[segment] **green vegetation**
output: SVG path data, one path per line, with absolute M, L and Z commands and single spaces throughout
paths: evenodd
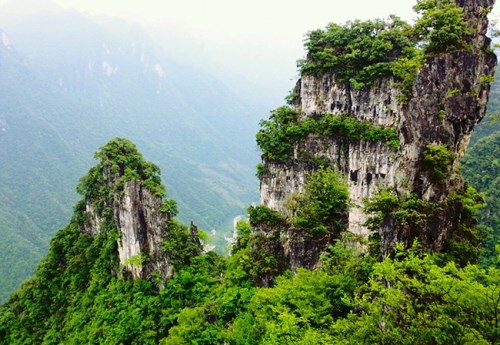
M 411 27 L 399 18 L 392 16 L 389 21 L 377 20 L 364 22 L 360 21 L 349 22 L 343 26 L 331 23 L 325 30 L 316 30 L 309 33 L 305 46 L 307 52 L 307 59 L 299 63 L 300 70 L 303 75 L 331 73 L 336 73 L 338 83 L 349 83 L 356 88 L 360 88 L 371 85 L 374 80 L 391 74 L 392 63 L 400 58 L 412 58 L 414 54 L 414 43 L 411 39 Z
M 35 277 L 27 281 L 17 293 L 12 296 L 8 305 L 13 309 L 2 309 L 0 318 L 9 327 L 0 329 L 0 342 L 12 344 L 21 343 L 102 343 L 104 338 L 107 343 L 135 342 L 142 344 L 151 343 L 155 333 L 151 328 L 160 311 L 154 309 L 154 300 L 147 299 L 154 294 L 158 300 L 158 287 L 155 275 L 149 277 L 151 281 L 132 281 L 124 274 L 118 260 L 117 241 L 121 235 L 115 223 L 113 209 L 116 198 L 120 197 L 125 181 L 133 180 L 154 193 L 165 195 L 165 188 L 161 185 L 159 170 L 154 164 L 145 161 L 135 146 L 130 141 L 120 138 L 109 141 L 95 156 L 99 161 L 80 182 L 77 189 L 85 198 L 77 204 L 71 223 L 58 233 L 52 241 L 49 253 L 37 269 Z M 172 220 L 165 230 L 169 235 L 162 245 L 171 253 L 169 259 L 177 268 L 187 264 L 194 255 L 200 252 L 186 228 Z M 90 235 L 81 231 L 86 221 L 82 208 L 86 202 L 91 202 L 102 221 L 96 235 Z M 135 266 L 141 266 L 148 263 L 150 258 L 142 254 L 130 258 L 125 264 Z M 166 200 L 164 204 L 168 212 L 173 209 L 174 201 Z M 119 320 L 119 324 L 108 325 L 109 318 Z M 127 314 L 126 318 L 121 319 L 114 313 Z M 17 318 L 16 313 L 23 309 L 23 317 Z
M 341 176 L 330 168 L 321 169 L 309 176 L 304 192 L 292 198 L 294 216 L 287 220 L 278 213 L 263 206 L 249 207 L 250 221 L 237 223 L 237 240 L 230 257 L 223 258 L 213 252 L 203 253 L 186 227 L 175 220 L 170 221 L 163 245 L 175 267 L 175 275 L 162 286 L 154 273 L 145 280 L 133 280 L 129 275 L 121 273 L 117 252 L 118 231 L 107 206 L 123 187 L 121 174 L 142 183 L 154 181 L 154 190 L 162 190 L 157 170 L 141 156 L 129 141 L 115 138 L 95 156 L 101 160 L 80 183 L 79 189 L 86 199 L 102 205 L 103 224 L 98 234 L 93 236 L 80 231 L 84 220 L 80 202 L 69 225 L 57 233 L 46 256 L 33 277 L 0 308 L 0 344 L 187 344 L 371 344 L 378 343 L 401 344 L 447 344 L 457 339 L 464 344 L 494 344 L 499 341 L 498 311 L 495 304 L 500 298 L 500 272 L 494 267 L 484 269 L 465 263 L 459 268 L 446 257 L 425 255 L 417 245 L 405 250 L 398 244 L 394 253 L 383 260 L 370 252 L 359 252 L 358 238 L 342 231 L 345 225 L 345 211 L 348 206 L 347 187 Z M 291 224 L 310 230 L 313 236 L 330 230 L 334 238 L 314 270 L 299 269 L 293 274 L 287 270 L 282 255 L 274 246 L 281 235 L 280 228 L 288 228 Z M 402 201 L 393 193 L 383 190 L 366 208 L 376 216 L 373 225 L 392 216 L 400 226 L 421 227 L 440 207 L 412 196 Z M 461 203 L 466 213 L 475 213 L 479 197 L 470 189 L 450 196 L 450 203 Z M 129 259 L 129 265 L 143 265 L 152 259 L 141 255 Z M 175 202 L 166 200 L 161 212 L 174 212 Z M 467 255 L 460 246 L 459 255 Z M 261 231 L 252 231 L 252 225 Z
M 347 222 L 347 213 L 349 202 L 349 195 L 346 182 L 335 172 L 331 168 L 321 169 L 309 176 L 306 184 L 304 193 L 300 193 L 293 196 L 289 203 L 289 206 L 294 215 L 291 223 L 296 227 L 309 230 L 312 235 L 334 234 L 338 237 L 341 232 L 345 230 Z
M 311 271 L 301 269 L 294 275 L 287 273 L 279 277 L 273 287 L 255 288 L 252 278 L 262 267 L 264 257 L 252 256 L 244 245 L 230 257 L 224 259 L 211 252 L 195 257 L 187 264 L 181 265 L 173 278 L 161 290 L 151 281 L 116 278 L 112 273 L 116 265 L 116 238 L 100 235 L 94 238 L 84 234 L 73 224 L 61 231 L 52 242 L 49 255 L 38 269 L 35 277 L 26 283 L 0 310 L 0 343 L 13 345 L 27 343 L 128 344 L 333 344 L 447 344 L 458 339 L 464 344 L 496 344 L 500 335 L 496 303 L 500 297 L 500 272 L 493 268 L 485 270 L 474 265 L 458 268 L 452 263 L 442 266 L 437 265 L 432 257 L 421 252 L 418 247 L 408 250 L 398 249 L 393 257 L 379 262 L 347 245 L 352 239 L 340 239 L 323 255 L 320 268 Z
M 124 264 L 127 265 L 141 267 L 144 262 L 148 260 L 147 256 L 146 256 L 143 254 L 139 254 L 135 255 L 126 260 L 125 260 Z
M 261 128 L 256 137 L 259 146 L 264 157 L 268 159 L 281 161 L 291 159 L 293 153 L 294 145 L 302 140 L 306 139 L 310 135 L 314 135 L 320 137 L 335 137 L 374 142 L 382 142 L 391 148 L 396 149 L 399 144 L 399 138 L 396 132 L 393 128 L 375 125 L 367 121 L 360 121 L 347 114 L 341 115 L 324 114 L 319 120 L 310 119 L 300 120 L 297 119 L 297 111 L 287 106 L 283 106 L 271 112 L 269 120 L 262 120 L 260 123 Z
M 339 344 L 483 344 L 498 344 L 500 334 L 497 305 L 500 295 L 500 272 L 493 268 L 485 270 L 473 265 L 469 265 L 461 269 L 450 263 L 439 267 L 430 255 L 424 254 L 415 246 L 410 250 L 399 248 L 392 259 L 388 258 L 374 266 L 369 282 L 359 289 L 354 301 L 358 311 L 337 322 L 332 327 L 339 340 Z
M 254 206 L 248 207 L 249 219 L 250 225 L 259 229 L 268 230 L 292 227 L 296 229 L 306 230 L 306 236 L 313 238 L 318 238 L 326 235 L 331 238 L 337 238 L 345 231 L 347 222 L 347 212 L 349 205 L 349 195 L 347 185 L 345 178 L 331 168 L 321 168 L 307 176 L 307 182 L 304 187 L 304 192 L 294 194 L 286 201 L 285 206 L 290 213 L 287 217 L 263 205 Z M 244 243 L 248 242 L 248 236 L 243 232 Z
M 245 333 L 249 342 L 233 342 L 239 344 L 330 344 L 335 343 L 330 327 L 338 320 L 343 318 L 353 311 L 352 301 L 356 287 L 366 279 L 371 267 L 370 261 L 345 246 L 342 242 L 337 242 L 324 257 L 322 268 L 314 271 L 300 270 L 293 276 L 282 276 L 277 281 L 275 287 L 257 289 L 249 303 L 246 313 L 237 317 L 230 328 L 232 337 L 239 337 Z
M 143 280 L 135 280 L 123 273 L 118 261 L 117 244 L 120 234 L 112 218 L 112 202 L 128 181 L 136 181 L 159 196 L 166 197 L 159 177 L 160 171 L 155 165 L 144 160 L 133 144 L 123 139 L 115 139 L 103 147 L 95 156 L 101 161 L 81 180 L 78 189 L 85 199 L 76 206 L 72 221 L 53 238 L 48 254 L 35 273 L 0 309 L 0 344 L 375 344 L 498 344 L 500 340 L 500 289 L 499 254 L 490 245 L 497 242 L 496 228 L 491 231 L 487 246 L 492 251 L 481 263 L 485 268 L 472 264 L 479 251 L 481 238 L 473 217 L 483 202 L 482 196 L 467 186 L 439 203 L 425 201 L 415 195 L 403 197 L 390 190 L 383 190 L 366 204 L 366 211 L 373 215 L 368 224 L 373 230 L 389 225 L 396 236 L 402 231 L 409 238 L 427 234 L 426 224 L 437 220 L 440 212 L 456 212 L 452 239 L 442 255 L 432 255 L 424 252 L 417 243 L 397 243 L 393 251 L 382 260 L 376 251 L 359 251 L 363 246 L 356 237 L 345 233 L 346 210 L 349 205 L 347 187 L 342 177 L 330 168 L 323 168 L 308 176 L 304 192 L 293 196 L 287 204 L 293 214 L 289 219 L 264 206 L 249 207 L 250 221 L 237 223 L 238 237 L 231 256 L 225 258 L 211 252 L 201 254 L 199 243 L 183 224 L 173 219 L 167 226 L 163 247 L 175 268 L 175 275 L 162 286 L 154 274 Z M 289 159 L 294 144 L 308 135 L 341 137 L 356 140 L 394 142 L 389 146 L 397 148 L 397 135 L 393 130 L 358 121 L 347 115 L 339 116 L 325 115 L 318 120 L 298 121 L 296 112 L 289 108 L 280 108 L 272 114 L 272 120 L 264 123 L 259 142 L 267 159 Z M 285 229 L 292 230 L 303 229 L 313 236 L 332 233 L 332 242 L 314 270 L 299 269 L 293 273 L 287 270 L 281 253 L 274 246 Z M 498 186 L 496 152 L 487 152 L 488 148 L 497 147 L 497 136 L 478 142 L 464 162 L 472 183 L 492 192 Z M 426 168 L 438 182 L 450 174 L 449 167 L 453 157 L 444 145 L 429 145 L 421 155 Z M 85 201 L 95 202 L 104 219 L 98 235 L 92 236 L 81 231 L 85 219 L 82 208 Z M 160 210 L 173 216 L 177 213 L 176 201 L 165 199 Z M 129 265 L 145 265 L 151 258 L 136 255 L 128 260 Z M 360 84 L 368 74 L 369 69 L 358 75 Z M 488 206 L 494 215 L 498 209 L 493 202 Z M 259 166 L 260 175 L 265 174 L 265 166 Z M 409 70 L 413 63 L 410 59 L 405 62 Z M 384 72 L 384 65 L 372 73 Z M 316 157 L 318 166 L 325 163 Z
M 254 226 L 257 225 L 265 225 L 271 227 L 282 225 L 285 223 L 285 219 L 278 212 L 271 209 L 263 205 L 259 205 L 257 206 L 252 206 L 248 208 L 249 218 L 250 224 Z
M 249 222 L 245 221 L 239 221 L 236 225 L 236 242 L 233 244 L 232 249 L 232 254 L 234 254 L 238 252 L 238 250 L 243 249 L 247 247 L 251 236 L 252 230 L 252 228 Z
M 394 85 L 399 88 L 401 93 L 398 97 L 399 102 L 406 102 L 410 100 L 413 94 L 413 88 L 418 70 L 422 67 L 425 60 L 424 57 L 423 51 L 419 50 L 415 50 L 413 57 L 402 57 L 396 60 L 392 64 L 391 71 L 398 81 Z
M 143 155 L 139 153 L 136 146 L 127 139 L 115 138 L 110 141 L 95 154 L 95 158 L 100 160 L 100 164 L 92 168 L 89 173 L 81 179 L 77 189 L 78 193 L 91 200 L 109 189 L 106 184 L 110 176 L 105 175 L 109 172 L 113 176 L 117 176 L 114 187 L 118 190 L 123 190 L 125 181 L 135 180 L 139 180 L 143 182 L 144 186 L 158 196 L 163 197 L 166 193 L 166 189 L 161 185 L 160 170 L 154 163 L 144 161 Z
M 267 167 L 263 164 L 262 163 L 258 163 L 256 166 L 256 176 L 261 180 L 263 177 L 268 171 Z
M 496 132 L 484 137 L 480 139 L 471 146 L 463 160 L 463 173 L 471 185 L 484 194 L 486 205 L 484 209 L 479 210 L 478 217 L 481 230 L 486 234 L 483 244 L 484 250 L 481 259 L 482 265 L 487 266 L 498 264 L 496 260 L 496 246 L 498 245 L 500 237 L 500 192 L 498 188 L 500 184 L 500 132 Z M 492 126 L 485 122 L 483 126 L 488 127 Z
M 402 233 L 407 238 L 418 238 L 420 234 L 425 233 L 425 227 L 429 219 L 437 214 L 441 209 L 441 205 L 423 200 L 415 195 L 411 195 L 406 198 L 402 198 L 396 194 L 395 190 L 385 189 L 381 189 L 378 193 L 364 201 L 364 211 L 370 215 L 365 225 L 372 231 L 370 238 L 370 251 L 373 255 L 378 257 L 382 255 L 379 230 L 383 226 L 390 226 L 397 239 Z
M 479 225 L 477 221 L 478 211 L 484 207 L 484 197 L 473 188 L 465 184 L 461 190 L 450 193 L 448 200 L 447 199 L 448 212 L 455 212 L 456 216 L 456 223 L 454 231 L 451 237 L 447 243 L 443 252 L 441 255 L 443 262 L 453 261 L 462 266 L 468 263 L 477 262 L 483 248 L 483 242 L 485 238 L 485 233 Z
M 466 184 L 461 190 L 450 193 L 448 199 L 438 202 L 427 201 L 413 194 L 403 198 L 393 190 L 383 189 L 364 202 L 364 211 L 370 215 L 365 225 L 372 231 L 370 251 L 375 255 L 380 255 L 380 237 L 379 230 L 383 227 L 389 227 L 396 240 L 402 238 L 410 239 L 414 238 L 419 239 L 423 242 L 435 242 L 436 238 L 428 237 L 430 228 L 438 226 L 443 213 L 455 212 L 454 223 L 449 225 L 452 229 L 452 236 L 447 240 L 444 252 L 436 256 L 444 263 L 453 261 L 462 267 L 470 263 L 476 262 L 480 254 L 482 241 L 485 234 L 478 225 L 476 219 L 477 213 L 484 205 L 484 198 L 474 189 Z
M 466 153 L 462 161 L 462 171 L 464 176 L 470 184 L 472 186 L 484 195 L 485 207 L 479 210 L 477 215 L 480 228 L 486 235 L 482 242 L 483 251 L 480 260 L 481 266 L 488 267 L 494 265 L 499 269 L 497 258 L 498 252 L 496 247 L 499 245 L 500 233 L 500 196 L 498 186 L 500 183 L 500 165 L 498 159 L 500 156 L 500 121 L 498 121 L 500 109 L 500 81 L 497 77 L 491 86 L 491 92 L 488 107 L 488 115 L 474 129 L 470 144 Z
M 287 105 L 293 106 L 297 100 L 299 96 L 298 94 L 293 91 L 292 91 L 285 97 L 285 101 Z
M 389 76 L 394 76 L 400 81 L 396 84 L 401 90 L 400 101 L 408 101 L 412 95 L 412 89 L 417 72 L 422 66 L 426 57 L 468 48 L 465 38 L 473 32 L 464 19 L 463 9 L 451 0 L 419 0 L 413 8 L 419 17 L 413 27 L 394 15 L 387 20 L 355 21 L 342 25 L 331 23 L 323 30 L 316 30 L 309 33 L 305 44 L 307 59 L 299 61 L 299 69 L 302 75 L 317 75 L 329 73 L 336 74 L 336 82 L 348 84 L 356 89 L 372 86 L 375 80 Z
M 495 80 L 495 76 L 493 76 L 483 75 L 485 74 L 481 75 L 480 80 L 483 83 L 490 84 L 494 82 Z
M 293 143 L 304 138 L 306 134 L 302 132 L 298 125 L 297 111 L 287 106 L 283 106 L 271 112 L 269 120 L 263 120 L 260 122 L 261 130 L 257 133 L 256 140 L 264 156 L 270 159 L 281 160 L 286 160 L 290 155 L 293 150 Z
M 422 154 L 423 162 L 423 166 L 425 170 L 431 173 L 434 180 L 438 182 L 442 182 L 447 177 L 450 172 L 451 164 L 455 156 L 448 150 L 446 146 L 441 144 L 437 145 L 430 144 L 426 146 L 426 148 Z
M 455 95 L 460 94 L 460 89 L 456 88 L 454 89 L 448 90 L 445 97 L 448 98 L 453 97 Z
M 386 189 L 382 189 L 378 194 L 365 202 L 365 212 L 374 215 L 370 219 L 367 225 L 373 230 L 377 230 L 380 225 L 389 218 L 393 218 L 396 223 L 394 227 L 414 227 L 422 229 L 428 218 L 435 212 L 439 212 L 441 208 L 437 205 L 423 200 L 414 195 L 402 200 L 398 197 L 394 191 Z
M 311 246 L 326 246 L 342 236 L 346 230 L 349 199 L 347 184 L 344 178 L 330 168 L 323 168 L 308 175 L 304 192 L 293 195 L 285 204 L 288 211 L 286 216 L 263 205 L 253 206 L 248 209 L 249 215 L 249 224 L 241 223 L 237 226 L 238 237 L 232 253 L 245 260 L 250 257 L 253 263 L 246 275 L 251 281 L 260 286 L 269 287 L 279 275 L 285 273 L 288 268 L 280 242 L 280 236 L 299 236 L 303 241 L 315 243 Z M 318 260 L 320 252 L 312 248 L 313 254 Z M 251 232 L 250 224 L 257 231 Z M 307 260 L 312 258 L 302 258 Z
M 185 223 L 193 219 L 204 229 L 217 229 L 217 248 L 222 251 L 225 247 L 224 236 L 230 233 L 234 216 L 245 212 L 246 205 L 258 198 L 253 168 L 260 157 L 254 146 L 259 116 L 270 108 L 263 102 L 255 102 L 220 83 L 220 79 L 185 64 L 175 67 L 176 73 L 163 80 L 162 95 L 170 94 L 175 87 L 176 97 L 163 97 L 156 93 L 159 86 L 153 74 L 145 78 L 141 62 L 126 51 L 138 38 L 125 33 L 137 33 L 136 29 L 125 22 L 103 23 L 76 12 L 53 11 L 49 20 L 45 15 L 36 15 L 34 7 L 32 16 L 22 16 L 14 23 L 3 22 L 2 28 L 20 39 L 15 52 L 4 49 L 0 52 L 1 68 L 0 92 L 3 98 L 0 111 L 0 178 L 2 185 L 0 199 L 0 303 L 4 302 L 34 271 L 40 261 L 47 253 L 50 241 L 57 231 L 65 226 L 72 214 L 71 207 L 79 198 L 74 189 L 76 181 L 93 165 L 92 154 L 111 138 L 120 135 L 134 140 L 148 160 L 154 160 L 161 170 L 169 191 L 178 201 L 179 216 Z M 117 78 L 103 78 L 101 73 L 89 74 L 84 87 L 77 86 L 76 74 L 83 75 L 87 65 L 82 64 L 83 55 L 90 61 L 99 61 L 103 37 L 116 53 L 122 69 Z M 166 67 L 168 58 L 143 31 L 144 50 L 153 52 L 150 58 Z M 9 15 L 4 8 L 1 15 L 12 19 L 17 16 Z M 62 87 L 53 81 L 60 79 L 64 81 Z M 43 45 L 37 36 L 46 38 Z M 213 91 L 216 84 L 219 92 Z
M 456 4 L 453 0 L 419 0 L 414 7 L 415 10 L 420 17 L 415 24 L 413 29 L 416 36 L 419 41 L 424 42 L 424 51 L 428 54 L 439 54 L 467 48 L 466 37 L 473 32 L 464 19 L 463 9 Z
M 163 242 L 163 249 L 169 254 L 171 262 L 177 270 L 179 269 L 184 265 L 188 264 L 193 257 L 198 253 L 201 252 L 201 245 L 199 239 L 201 234 L 198 234 L 198 239 L 193 240 L 188 227 L 179 223 L 178 221 L 174 219 L 168 224 L 168 237 L 165 238 Z
M 166 199 L 168 200 L 164 200 L 162 206 L 159 211 L 161 212 L 168 213 L 171 217 L 175 217 L 178 213 L 177 203 L 175 200 L 171 199 Z

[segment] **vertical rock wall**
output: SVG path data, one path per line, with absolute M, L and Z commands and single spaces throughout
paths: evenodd
M 81 230 L 93 236 L 99 235 L 105 228 L 109 230 L 109 226 L 119 231 L 120 235 L 116 242 L 120 266 L 135 279 L 148 277 L 153 273 L 157 273 L 163 282 L 173 275 L 173 268 L 168 255 L 162 247 L 164 241 L 168 233 L 170 218 L 168 213 L 160 211 L 163 202 L 162 198 L 156 195 L 149 189 L 144 186 L 143 181 L 135 179 L 124 181 L 122 188 L 117 188 L 117 181 L 122 177 L 117 173 L 112 173 L 110 166 L 105 164 L 103 171 L 104 182 L 108 193 L 107 197 L 102 196 L 98 199 L 89 199 L 85 201 L 84 210 L 86 220 Z
M 115 198 L 114 217 L 115 221 L 121 232 L 121 236 L 118 242 L 118 251 L 120 262 L 132 275 L 135 278 L 146 278 L 151 272 L 159 272 L 163 281 L 171 276 L 173 272 L 168 260 L 161 247 L 165 230 L 166 231 L 169 219 L 167 214 L 159 212 L 162 204 L 161 198 L 156 196 L 149 190 L 143 187 L 140 182 L 135 180 L 125 182 L 123 194 Z M 132 263 L 135 256 L 141 263 Z
M 261 203 L 287 215 L 286 201 L 295 193 L 302 192 L 309 173 L 318 169 L 312 164 L 306 164 L 297 159 L 301 155 L 327 158 L 330 166 L 334 166 L 344 173 L 347 178 L 352 205 L 349 211 L 348 231 L 367 236 L 369 231 L 363 225 L 368 217 L 362 212 L 363 200 L 381 188 L 392 188 L 400 195 L 415 194 L 427 201 L 438 202 L 448 197 L 450 193 L 463 187 L 463 181 L 460 177 L 451 178 L 443 183 L 435 183 L 423 166 L 422 153 L 429 144 L 444 144 L 454 153 L 453 168 L 457 167 L 467 145 L 473 128 L 484 117 L 489 93 L 489 84 L 486 79 L 494 75 L 496 57 L 487 51 L 489 40 L 486 36 L 487 22 L 484 8 L 493 5 L 494 0 L 457 0 L 457 4 L 464 8 L 465 17 L 474 31 L 470 38 L 470 50 L 463 50 L 428 58 L 418 73 L 413 89 L 413 96 L 409 102 L 398 102 L 400 91 L 392 77 L 383 78 L 375 82 L 372 87 L 359 90 L 352 89 L 349 85 L 337 83 L 335 75 L 304 76 L 297 82 L 296 91 L 299 97 L 295 105 L 300 112 L 299 119 L 316 118 L 326 113 L 335 114 L 349 113 L 359 120 L 366 120 L 378 125 L 395 127 L 400 139 L 399 149 L 392 149 L 381 143 L 373 143 L 337 138 L 318 138 L 311 135 L 295 146 L 293 160 L 285 162 L 264 161 L 267 171 L 261 178 Z M 450 208 L 442 211 L 439 221 L 429 225 L 425 234 L 419 235 L 424 244 L 433 250 L 439 251 L 451 234 L 456 210 Z M 392 246 L 397 241 L 409 241 L 405 234 L 396 234 L 389 223 L 381 231 L 385 246 Z M 283 246 L 290 247 L 286 242 L 288 237 L 284 236 Z M 292 253 L 289 257 L 298 256 Z

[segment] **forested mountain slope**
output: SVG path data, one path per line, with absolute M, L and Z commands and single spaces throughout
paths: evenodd
M 67 221 L 71 214 L 67 207 L 75 201 L 73 186 L 77 177 L 89 165 L 89 158 L 84 158 L 87 152 L 92 150 L 93 140 L 104 140 L 105 136 L 93 130 L 90 124 L 99 120 L 97 114 L 87 106 L 64 95 L 45 81 L 40 75 L 28 67 L 13 49 L 0 46 L 0 67 L 2 74 L 0 85 L 2 100 L 0 107 L 0 121 L 1 125 L 0 140 L 0 177 L 2 181 L 0 196 L 1 204 L 0 213 L 1 241 L 0 288 L 2 301 L 28 276 L 45 252 L 53 232 Z M 86 117 L 85 121 L 77 120 Z
M 471 142 L 462 163 L 463 167 L 463 173 L 469 183 L 480 192 L 484 193 L 485 205 L 478 213 L 478 219 L 482 230 L 486 235 L 483 245 L 485 249 L 482 256 L 481 261 L 484 265 L 488 266 L 495 263 L 497 254 L 496 247 L 500 242 L 500 194 L 498 187 L 500 184 L 500 123 L 497 118 L 499 110 L 498 103 L 500 99 L 500 94 L 498 91 L 500 81 L 496 80 L 492 87 L 491 98 L 488 107 L 489 114 L 477 128 L 473 134 Z
M 133 144 L 123 139 L 114 139 L 97 152 L 98 164 L 90 170 L 78 187 L 84 198 L 77 204 L 71 222 L 53 238 L 49 252 L 32 277 L 0 309 L 0 344 L 104 344 L 186 344 L 371 344 L 449 344 L 458 340 L 464 344 L 496 344 L 500 337 L 495 304 L 499 297 L 500 273 L 494 266 L 486 269 L 471 264 L 461 268 L 451 261 L 443 266 L 439 259 L 425 252 L 416 243 L 411 249 L 396 248 L 395 255 L 380 262 L 378 257 L 354 249 L 351 244 L 358 240 L 347 233 L 323 253 L 320 266 L 313 270 L 300 269 L 280 275 L 272 287 L 259 287 L 259 283 L 277 259 L 263 248 L 249 245 L 258 236 L 245 221 L 238 224 L 238 240 L 233 248 L 231 257 L 220 257 L 215 252 L 201 253 L 200 235 L 195 228 L 183 226 L 175 219 L 175 201 L 166 198 L 155 165 L 144 160 Z M 134 247 L 134 237 L 140 234 L 136 253 L 125 249 Z M 156 236 L 155 249 L 145 245 Z M 158 247 L 164 249 L 163 255 L 156 257 Z M 127 199 L 133 204 L 119 203 Z M 164 231 L 158 233 L 158 224 Z
M 0 45 L 0 85 L 2 97 L 0 108 L 0 174 L 2 181 L 0 214 L 2 231 L 0 262 L 0 300 L 4 300 L 31 272 L 47 248 L 48 240 L 70 217 L 69 207 L 76 201 L 73 185 L 91 164 L 92 152 L 111 137 L 125 136 L 134 140 L 148 157 L 158 162 L 163 172 L 168 175 L 167 185 L 172 195 L 179 200 L 180 217 L 186 221 L 195 220 L 200 227 L 219 230 L 216 240 L 219 248 L 224 249 L 223 235 L 232 228 L 232 218 L 244 212 L 245 205 L 258 200 L 254 168 L 258 155 L 254 142 L 258 119 L 266 112 L 264 106 L 244 101 L 242 97 L 233 93 L 214 77 L 194 68 L 173 63 L 167 56 L 176 52 L 161 52 L 139 27 L 109 18 L 94 18 L 74 11 L 64 10 L 54 5 L 43 6 L 43 2 L 16 1 L 1 7 L 0 24 L 3 30 Z
M 0 343 L 11 344 L 348 344 L 498 344 L 500 340 L 499 310 L 500 292 L 499 256 L 494 254 L 480 266 L 477 262 L 485 237 L 474 218 L 484 199 L 462 179 L 459 165 L 472 129 L 484 117 L 496 61 L 486 36 L 487 16 L 494 0 L 418 0 L 415 7 L 418 19 L 412 26 L 394 17 L 384 20 L 350 22 L 310 32 L 306 44 L 308 56 L 301 64 L 302 79 L 288 106 L 280 107 L 262 122 L 257 138 L 264 160 L 257 168 L 265 204 L 248 207 L 249 220 L 237 224 L 237 238 L 228 258 L 204 249 L 204 234 L 193 224 L 186 226 L 176 219 L 177 207 L 161 183 L 159 167 L 143 158 L 137 147 L 127 139 L 113 138 L 95 153 L 96 163 L 76 186 L 80 196 L 69 223 L 53 237 L 48 254 L 28 281 L 0 308 Z M 356 225 L 348 214 L 359 208 L 366 221 Z M 369 60 L 357 58 L 366 51 L 358 47 L 371 47 Z M 470 182 L 487 185 L 489 181 L 473 178 Z M 490 168 L 479 160 L 470 166 Z M 345 169 L 359 163 L 358 170 Z

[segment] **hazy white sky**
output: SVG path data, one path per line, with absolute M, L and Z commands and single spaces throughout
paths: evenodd
M 228 79 L 244 78 L 266 93 L 275 95 L 281 100 L 293 86 L 296 75 L 296 60 L 303 56 L 303 38 L 305 33 L 310 30 L 323 27 L 330 22 L 344 22 L 351 19 L 366 19 L 387 16 L 393 12 L 406 19 L 411 19 L 413 15 L 411 8 L 415 4 L 413 0 L 246 0 L 69 0 L 54 0 L 59 4 L 84 10 L 94 14 L 114 14 L 141 22 L 156 34 L 156 38 L 176 50 L 175 55 L 183 61 L 200 65 Z
M 415 1 L 411 0 L 311 0 L 254 0 L 250 1 L 235 0 L 113 0 L 54 0 L 59 4 L 69 7 L 84 9 L 94 13 L 118 14 L 136 18 L 141 17 L 152 20 L 175 19 L 179 21 L 184 21 L 194 26 L 203 26 L 212 28 L 253 23 L 254 26 L 262 25 L 266 26 L 280 24 L 290 28 L 292 21 L 298 20 L 298 25 L 302 26 L 304 22 L 333 21 L 343 21 L 354 18 L 371 18 L 379 16 L 385 16 L 389 13 L 397 13 L 403 16 L 411 15 L 411 7 Z
M 243 0 L 69 0 L 52 0 L 60 5 L 94 14 L 115 15 L 142 23 L 167 49 L 173 50 L 172 55 L 187 63 L 193 63 L 219 74 L 225 78 L 243 78 L 271 93 L 279 93 L 283 98 L 292 87 L 296 74 L 296 60 L 303 56 L 303 37 L 307 31 L 323 27 L 330 22 L 343 22 L 354 19 L 386 18 L 391 13 L 410 21 L 414 16 L 412 9 L 417 0 Z M 23 0 L 37 2 L 43 0 Z M 0 4 L 9 1 L 0 0 Z

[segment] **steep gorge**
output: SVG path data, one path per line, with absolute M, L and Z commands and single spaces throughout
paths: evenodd
M 393 61 L 376 62 L 378 70 L 367 78 L 358 73 L 349 80 L 341 72 L 309 64 L 322 73 L 303 73 L 292 96 L 295 107 L 282 107 L 272 113 L 270 121 L 263 121 L 257 140 L 263 150 L 264 162 L 258 166 L 263 205 L 249 207 L 250 220 L 236 225 L 238 235 L 228 258 L 203 249 L 202 236 L 194 225 L 184 226 L 175 219 L 177 204 L 166 196 L 158 166 L 144 160 L 133 143 L 125 139 L 114 138 L 96 153 L 97 164 L 80 180 L 77 189 L 83 199 L 76 204 L 71 222 L 54 236 L 49 251 L 33 276 L 0 307 L 0 344 L 314 344 L 497 344 L 499 340 L 498 309 L 500 277 L 496 255 L 488 268 L 468 263 L 479 249 L 473 212 L 482 199 L 463 180 L 456 168 L 474 126 L 483 117 L 496 60 L 487 47 L 485 9 L 479 0 L 457 3 L 465 8 L 456 8 L 447 0 L 440 1 L 445 9 L 478 31 L 468 30 L 463 42 L 444 51 L 427 52 L 407 90 L 403 79 L 392 74 Z M 354 23 L 355 30 L 379 28 L 392 39 L 410 43 L 404 33 L 405 25 L 393 22 L 388 26 L 383 22 Z M 361 65 L 360 72 L 373 72 L 373 64 Z M 435 5 L 434 0 L 421 0 L 418 4 Z M 398 62 L 415 62 L 413 55 Z

